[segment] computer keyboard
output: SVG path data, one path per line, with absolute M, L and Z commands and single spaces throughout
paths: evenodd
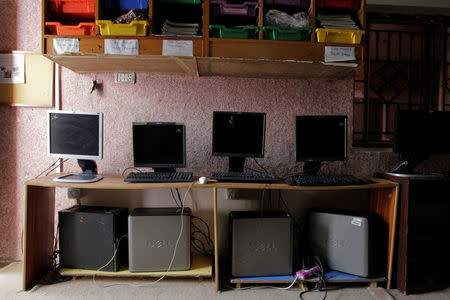
M 193 182 L 193 176 L 191 172 L 133 172 L 128 174 L 124 181 L 129 182 L 139 183 L 172 182 Z
M 302 175 L 294 176 L 288 179 L 286 183 L 293 186 L 337 186 L 360 185 L 370 184 L 374 182 L 369 179 L 359 179 L 351 175 L 320 175 L 304 174 Z
M 218 181 L 229 182 L 243 182 L 266 183 L 272 183 L 277 181 L 277 179 L 274 175 L 265 173 L 252 173 L 232 172 L 212 172 L 210 178 Z

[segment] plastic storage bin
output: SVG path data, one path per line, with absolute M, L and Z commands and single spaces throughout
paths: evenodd
M 347 10 L 356 11 L 359 9 L 360 5 L 360 0 L 316 0 L 317 6 L 317 8 L 322 9 L 336 9 Z
M 147 29 L 150 24 L 146 21 L 133 21 L 128 24 L 115 24 L 109 20 L 97 20 L 96 23 L 99 26 L 101 35 L 106 36 L 114 35 L 117 36 L 145 36 L 147 33 Z
M 59 22 L 45 22 L 45 24 L 49 30 L 50 34 L 57 35 L 95 35 L 95 23 L 80 23 L 77 25 L 63 25 Z
M 360 44 L 364 31 L 362 30 L 354 30 L 332 29 L 324 29 L 320 28 L 315 30 L 316 36 L 318 42 L 339 43 L 354 44 Z
M 211 25 L 209 26 L 210 32 L 210 37 L 223 38 L 246 39 L 256 39 L 257 37 L 258 30 L 259 30 L 257 26 L 245 26 L 238 28 L 230 28 L 223 25 Z
M 160 3 L 169 4 L 175 4 L 192 5 L 200 5 L 202 2 L 202 0 L 159 0 L 162 2 Z
M 110 9 L 130 10 L 135 9 L 148 9 L 148 1 L 150 0 L 103 0 L 103 7 Z
M 73 20 L 94 20 L 95 16 L 95 0 L 48 0 L 49 6 L 50 11 L 55 15 L 62 19 Z
M 309 0 L 264 0 L 264 4 L 268 5 L 272 5 L 285 6 L 296 8 L 303 10 L 307 9 L 309 6 Z
M 223 15 L 228 15 L 244 17 L 253 18 L 257 17 L 258 9 L 258 2 L 244 2 L 241 4 L 229 4 L 225 2 L 227 1 L 221 0 L 211 0 L 211 14 L 216 16 Z
M 307 27 L 290 30 L 281 29 L 281 28 L 273 26 L 263 26 L 263 33 L 264 39 L 269 40 L 279 40 L 302 41 L 307 41 L 310 39 L 310 35 L 313 29 Z

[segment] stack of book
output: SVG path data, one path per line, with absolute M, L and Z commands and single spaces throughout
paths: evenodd
M 179 23 L 171 21 L 167 19 L 164 22 L 161 30 L 163 35 L 186 35 L 188 36 L 197 35 L 199 31 L 200 26 L 199 23 Z
M 326 14 L 318 14 L 316 19 L 320 24 L 321 27 L 328 29 L 341 29 L 356 30 L 360 29 L 359 27 L 350 15 L 346 15 Z

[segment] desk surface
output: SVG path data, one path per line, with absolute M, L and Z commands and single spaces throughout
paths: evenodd
M 215 188 L 254 189 L 264 189 L 287 190 L 343 190 L 366 189 L 389 188 L 397 186 L 397 183 L 385 179 L 375 178 L 369 178 L 375 183 L 364 185 L 342 186 L 291 186 L 284 183 L 251 183 L 229 182 L 210 182 L 206 184 L 200 184 L 197 176 L 193 182 L 163 183 L 134 183 L 124 182 L 120 175 L 101 175 L 105 177 L 99 181 L 91 183 L 76 183 L 56 182 L 52 179 L 66 173 L 60 173 L 27 181 L 24 185 L 32 186 L 72 188 L 93 189 L 123 189 L 127 190 L 134 189 L 153 189 L 176 188 Z

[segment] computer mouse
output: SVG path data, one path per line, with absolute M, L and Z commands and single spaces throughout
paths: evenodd
M 202 184 L 206 184 L 208 182 L 208 178 L 203 176 L 199 178 L 199 183 Z

